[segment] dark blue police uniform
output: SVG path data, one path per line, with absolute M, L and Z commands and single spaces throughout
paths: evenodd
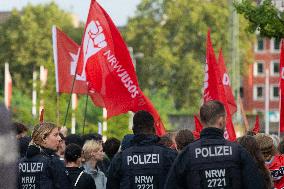
M 176 152 L 171 149 L 165 147 L 157 144 L 159 140 L 158 136 L 152 135 L 135 135 L 132 141 L 132 146 L 126 149 L 115 156 L 112 161 L 107 175 L 108 178 L 107 183 L 107 189 L 114 189 L 118 188 L 123 189 L 141 189 L 145 188 L 158 189 L 162 189 L 168 172 L 176 156 Z
M 179 189 L 183 188 L 185 189 L 189 188 L 196 189 L 205 188 L 203 189 L 212 188 L 228 188 L 232 189 L 255 188 L 260 189 L 264 187 L 264 182 L 253 159 L 243 147 L 236 143 L 230 142 L 224 139 L 222 130 L 215 128 L 206 128 L 201 131 L 200 139 L 188 145 L 176 159 L 169 173 L 165 186 L 166 189 Z
M 48 149 L 44 148 L 40 148 L 34 145 L 28 147 L 27 156 L 21 159 L 18 164 L 18 188 L 23 189 L 72 189 L 71 185 L 66 173 L 65 168 L 63 164 L 53 150 Z

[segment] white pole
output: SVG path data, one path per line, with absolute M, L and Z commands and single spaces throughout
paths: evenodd
M 71 126 L 71 133 L 74 134 L 76 133 L 76 122 L 75 111 L 77 104 L 77 95 L 74 93 L 72 93 L 72 111 Z
M 133 126 L 133 121 L 134 113 L 132 111 L 128 111 L 129 119 L 128 129 L 131 131 Z M 133 63 L 134 69 L 135 67 L 135 72 L 136 70 L 136 60 L 134 56 L 134 54 L 133 47 L 128 47 L 129 52 Z
M 269 68 L 270 67 L 266 68 L 265 73 L 265 133 L 268 134 L 269 134 Z
M 107 112 L 106 108 L 103 108 L 103 131 L 107 131 Z
M 8 90 L 8 83 L 9 77 L 8 79 L 9 75 L 9 64 L 7 63 L 5 63 L 4 78 L 5 76 L 4 80 L 5 78 L 4 85 L 4 103 L 7 109 L 9 108 L 9 104 L 8 100 L 9 102 L 8 97 L 9 99 L 8 95 L 9 97 Z
M 106 132 L 107 130 L 107 109 L 105 108 L 103 108 L 103 123 L 102 128 L 103 126 L 103 132 Z M 106 135 L 102 135 L 102 138 L 104 142 L 107 140 L 107 136 Z
M 33 85 L 32 98 L 32 116 L 35 118 L 37 114 L 36 108 L 37 104 L 37 90 L 36 92 L 37 84 L 37 80 L 36 82 L 37 78 L 37 73 L 34 69 L 33 74 L 33 82 L 32 87 Z

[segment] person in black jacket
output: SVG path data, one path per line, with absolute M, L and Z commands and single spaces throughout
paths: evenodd
M 32 135 L 32 140 L 27 150 L 26 156 L 19 161 L 18 166 L 19 175 L 18 180 L 18 188 L 25 189 L 25 188 L 46 189 L 72 189 L 69 179 L 68 179 L 64 165 L 59 159 L 59 158 L 55 153 L 58 147 L 60 139 L 59 134 L 59 129 L 56 125 L 52 123 L 47 123 L 45 122 L 35 126 Z
M 84 169 L 80 168 L 79 168 L 81 164 L 81 157 L 82 151 L 81 147 L 76 144 L 68 144 L 65 150 L 64 158 L 65 156 L 66 169 L 68 172 L 68 176 L 74 189 L 96 189 L 95 181 L 93 179 L 90 175 L 84 172 Z
M 155 135 L 154 120 L 151 114 L 145 111 L 139 111 L 134 115 L 133 122 L 133 130 L 134 136 L 131 142 L 131 146 L 116 155 L 113 159 L 107 174 L 108 178 L 107 183 L 107 189 L 119 189 L 146 188 L 161 189 L 164 184 L 166 176 L 175 158 L 177 153 L 170 149 L 158 144 L 160 138 Z
M 16 139 L 15 141 L 16 135 L 16 134 L 13 129 L 11 121 L 11 115 L 7 108 L 2 104 L 0 104 L 0 145 L 1 143 L 0 152 L 0 188 L 10 189 L 14 189 L 17 185 L 17 168 L 18 154 L 18 147 Z
M 264 182 L 257 167 L 257 166 L 248 152 L 239 144 L 227 141 L 223 137 L 226 121 L 226 114 L 225 109 L 222 103 L 218 101 L 211 101 L 204 103 L 200 109 L 200 117 L 204 128 L 201 133 L 200 139 L 188 145 L 178 156 L 170 170 L 165 186 L 165 189 L 186 189 L 215 188 L 243 189 L 248 188 L 254 189 L 256 188 L 260 189 L 264 188 Z

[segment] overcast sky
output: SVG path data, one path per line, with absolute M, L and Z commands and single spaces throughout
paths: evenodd
M 133 16 L 135 12 L 137 6 L 141 0 L 97 0 L 100 4 L 108 13 L 110 15 L 114 22 L 117 26 L 121 26 L 125 25 L 129 16 Z M 78 16 L 81 21 L 86 21 L 90 2 L 90 0 L 52 0 L 58 4 L 60 8 L 66 11 L 74 13 Z M 9 11 L 13 9 L 13 8 L 20 9 L 29 3 L 34 4 L 47 3 L 53 1 L 51 0 L 0 0 L 0 11 Z

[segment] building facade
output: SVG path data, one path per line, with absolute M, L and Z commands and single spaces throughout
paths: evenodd
M 280 54 L 280 39 L 270 38 L 272 39 L 258 37 L 254 47 L 254 62 L 248 66 L 248 72 L 244 78 L 242 82 L 243 86 L 243 99 L 244 107 L 245 111 L 254 114 L 265 114 L 265 100 L 269 100 L 269 122 L 273 125 L 278 125 L 279 119 L 279 76 Z

